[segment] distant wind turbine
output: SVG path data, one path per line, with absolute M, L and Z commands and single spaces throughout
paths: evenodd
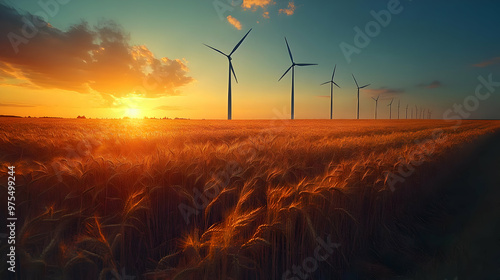
M 418 108 L 416 104 L 415 107 L 415 119 L 418 119 Z
M 330 84 L 330 99 L 331 103 L 330 110 L 330 119 L 333 119 L 334 97 L 333 94 L 334 93 L 333 88 L 334 90 L 334 85 L 340 88 L 340 87 L 334 80 L 335 73 L 336 69 L 336 65 L 335 65 L 332 76 L 331 80 L 320 85 Z
M 293 121 L 294 117 L 294 79 L 295 77 L 294 72 L 295 66 L 309 66 L 316 65 L 318 64 L 302 63 L 295 63 L 288 43 L 286 38 L 285 36 L 285 40 L 287 47 L 288 51 L 292 64 L 281 77 L 278 81 L 282 81 L 281 80 L 291 69 L 292 71 L 292 79 L 291 98 L 291 118 Z
M 378 98 L 373 98 L 372 96 L 372 98 L 375 102 L 376 103 L 375 110 L 375 119 L 377 119 L 378 102 L 380 96 L 380 95 L 376 97 Z
M 229 55 L 228 55 L 223 52 L 208 45 L 204 44 L 206 46 L 214 50 L 227 57 L 229 62 L 229 72 L 228 93 L 228 120 L 232 119 L 232 91 L 231 83 L 232 79 L 231 74 L 232 73 L 234 77 L 236 82 L 238 82 L 232 63 L 232 55 L 239 47 L 248 35 L 252 29 L 250 29 L 246 34 L 233 49 Z
M 370 84 L 365 85 L 360 87 L 357 82 L 357 81 L 354 76 L 353 73 L 352 75 L 357 87 L 357 119 L 359 119 L 359 113 L 360 97 L 359 99 L 360 89 L 362 89 L 368 87 Z
M 407 103 L 406 110 L 406 119 L 408 119 L 408 109 L 409 105 Z
M 398 119 L 400 119 L 400 100 L 398 100 Z
M 388 105 L 390 108 L 390 119 L 392 119 L 392 106 L 394 99 L 392 99 L 390 103 Z

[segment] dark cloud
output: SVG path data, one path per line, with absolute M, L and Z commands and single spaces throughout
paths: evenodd
M 362 90 L 371 97 L 377 98 L 375 97 L 380 96 L 381 99 L 389 99 L 394 98 L 406 92 L 402 89 L 396 89 L 384 87 L 383 87 L 376 89 L 372 89 L 368 88 Z
M 489 59 L 476 64 L 471 65 L 474 67 L 482 68 L 487 67 L 491 65 L 493 65 L 500 64 L 500 57 L 496 57 Z
M 189 70 L 184 61 L 178 59 L 156 58 L 146 46 L 130 46 L 129 41 L 129 36 L 122 28 L 112 21 L 102 22 L 96 26 L 91 27 L 88 23 L 84 22 L 71 26 L 66 32 L 52 26 L 43 20 L 28 13 L 22 14 L 13 8 L 0 3 L 0 77 L 20 80 L 45 88 L 55 88 L 86 93 L 94 91 L 99 93 L 111 106 L 117 98 L 128 96 L 132 94 L 147 98 L 153 98 L 179 94 L 178 88 L 193 81 L 188 75 Z
M 428 84 L 423 83 L 416 86 L 419 87 L 430 89 L 438 88 L 443 86 L 443 85 L 440 81 L 436 80 Z

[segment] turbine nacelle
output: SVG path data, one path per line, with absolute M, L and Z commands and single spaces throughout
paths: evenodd
M 361 89 L 365 88 L 371 85 L 372 84 L 368 84 L 360 87 L 358 84 L 356 79 L 354 75 L 352 74 L 354 80 L 359 91 L 359 89 Z
M 335 65 L 332 76 L 331 80 L 321 84 L 322 85 L 328 84 L 332 84 L 338 87 L 338 88 L 342 88 L 334 81 L 334 78 L 336 70 L 336 65 Z

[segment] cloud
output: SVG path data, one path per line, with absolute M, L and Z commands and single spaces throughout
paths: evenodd
M 0 3 L 0 77 L 18 80 L 12 84 L 28 83 L 43 88 L 55 88 L 83 93 L 95 92 L 101 95 L 108 105 L 113 105 L 115 100 L 133 95 L 145 98 L 154 98 L 178 94 L 178 88 L 190 83 L 195 80 L 187 75 L 189 70 L 185 62 L 179 59 L 158 58 L 145 46 L 133 46 L 129 44 L 129 35 L 118 25 L 111 21 L 102 22 L 92 27 L 85 22 L 80 23 L 72 26 L 66 31 L 61 30 L 28 13 L 22 14 L 13 8 Z M 30 19 L 32 23 L 23 22 L 23 18 Z M 31 34 L 27 34 L 27 26 L 32 29 Z
M 496 57 L 489 59 L 476 64 L 471 65 L 474 67 L 483 68 L 491 65 L 500 64 L 500 57 Z
M 272 5 L 276 3 L 271 0 L 243 0 L 242 7 L 245 9 L 251 9 L 252 11 L 256 11 L 259 7 L 263 9 L 265 9 L 270 5 Z
M 383 87 L 376 89 L 371 89 L 369 88 L 362 90 L 371 97 L 375 98 L 379 95 L 381 99 L 389 99 L 394 98 L 406 92 L 402 89 L 396 89 L 384 87 Z
M 289 2 L 288 5 L 289 6 L 285 9 L 279 9 L 279 12 L 280 14 L 283 13 L 289 16 L 293 15 L 295 11 L 296 7 L 294 3 L 295 2 Z
M 428 84 L 423 83 L 416 86 L 426 88 L 428 89 L 431 89 L 438 88 L 443 86 L 441 82 L 437 80 L 435 80 Z
M 33 105 L 18 104 L 8 103 L 7 103 L 0 103 L 0 107 L 37 107 Z
M 243 2 L 241 6 L 244 10 L 249 10 L 254 12 L 260 9 L 262 9 L 263 10 L 262 15 L 263 18 L 270 18 L 270 12 L 266 10 L 271 6 L 276 4 L 276 2 L 271 0 L 243 0 Z M 296 8 L 294 2 L 282 1 L 286 3 L 287 3 L 287 7 L 278 10 L 279 14 L 283 13 L 289 15 L 293 15 Z
M 230 15 L 228 15 L 227 18 L 228 22 L 236 28 L 236 29 L 241 30 L 242 28 L 242 24 L 235 18 Z
M 179 106 L 171 106 L 165 105 L 163 106 L 159 106 L 154 108 L 155 110 L 172 111 L 180 110 L 183 109 Z

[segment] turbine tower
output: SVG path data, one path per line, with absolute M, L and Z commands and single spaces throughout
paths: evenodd
M 408 119 L 408 109 L 409 105 L 407 103 L 406 110 L 406 119 Z
M 376 97 L 378 98 L 373 98 L 372 96 L 372 98 L 375 102 L 376 103 L 375 110 L 375 119 L 377 119 L 378 102 L 380 96 L 380 95 Z
M 370 84 L 365 85 L 360 87 L 357 82 L 357 81 L 354 76 L 353 73 L 352 75 L 357 87 L 357 119 L 359 119 L 359 113 L 360 97 L 359 99 L 360 89 L 362 89 L 368 87 Z
M 227 57 L 227 58 L 229 62 L 229 72 L 228 93 L 228 120 L 232 120 L 232 88 L 231 83 L 232 79 L 231 72 L 234 77 L 236 82 L 238 82 L 232 63 L 232 55 L 239 47 L 248 35 L 252 30 L 251 28 L 246 34 L 233 49 L 229 55 L 228 55 L 221 51 L 208 45 L 204 44 L 206 46 L 214 50 Z
M 330 98 L 331 102 L 330 111 L 330 119 L 333 119 L 334 98 L 333 93 L 334 85 L 340 88 L 340 87 L 334 80 L 335 73 L 336 69 L 336 65 L 335 65 L 332 76 L 331 80 L 320 85 L 330 84 Z
M 392 106 L 394 99 L 392 99 L 390 103 L 388 105 L 390 108 L 390 119 L 392 119 Z
M 281 77 L 278 81 L 282 81 L 281 80 L 291 69 L 292 71 L 292 79 L 291 98 L 291 118 L 293 121 L 294 117 L 294 80 L 295 76 L 294 72 L 295 66 L 309 66 L 316 65 L 318 64 L 302 63 L 295 63 L 288 43 L 286 38 L 285 36 L 285 40 L 287 47 L 288 51 L 292 64 Z

